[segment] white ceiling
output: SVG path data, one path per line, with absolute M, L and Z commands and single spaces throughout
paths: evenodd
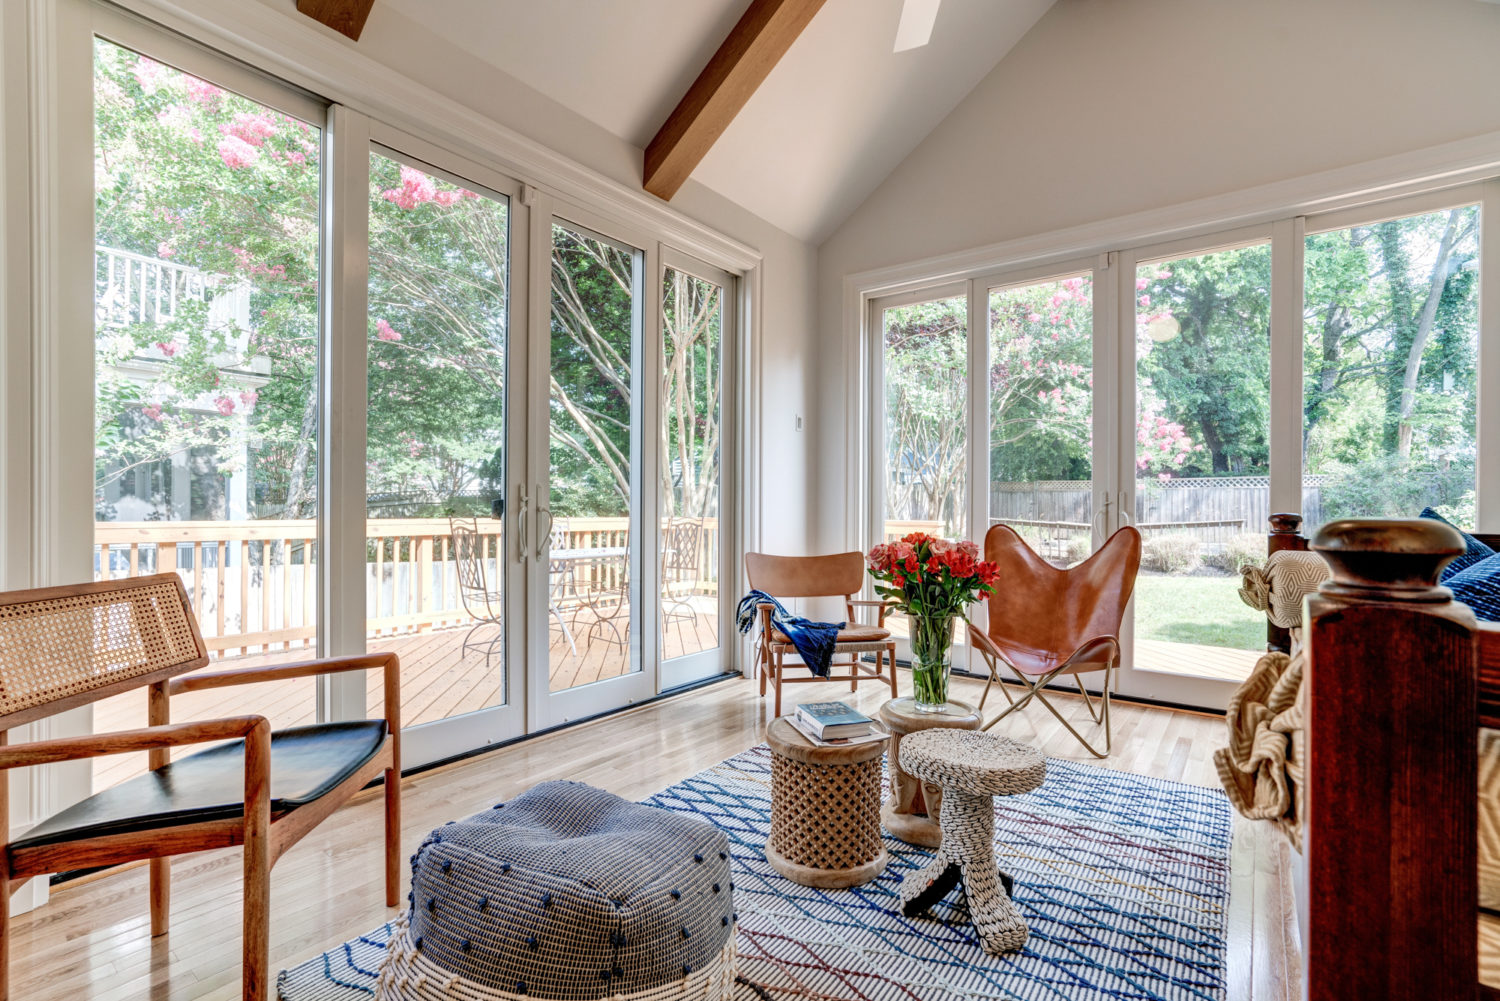
M 902 0 L 829 0 L 693 174 L 693 179 L 798 237 L 820 244 L 996 64 L 1052 4 L 1053 0 L 943 0 L 929 45 L 897 54 L 892 51 Z M 380 0 L 453 45 L 489 63 L 633 145 L 644 147 L 746 8 L 746 0 Z

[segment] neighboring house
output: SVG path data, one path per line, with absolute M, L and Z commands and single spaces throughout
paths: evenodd
M 162 325 L 177 317 L 184 301 L 208 302 L 208 324 L 237 331 L 230 339 L 234 349 L 219 356 L 222 390 L 234 393 L 258 390 L 269 382 L 270 358 L 260 355 L 244 359 L 250 336 L 250 287 L 221 275 L 116 248 L 96 246 L 96 337 L 142 325 Z M 216 449 L 200 447 L 185 449 L 115 475 L 119 468 L 101 470 L 96 506 L 100 521 L 239 520 L 248 517 L 250 496 L 248 410 L 240 409 L 234 417 L 243 426 L 237 440 L 242 459 L 227 476 L 219 472 Z M 128 360 L 107 367 L 115 373 L 142 386 L 149 398 L 171 399 L 174 391 L 162 374 L 177 346 L 166 342 L 136 350 Z M 179 412 L 217 414 L 212 394 L 202 394 L 192 400 L 176 400 Z

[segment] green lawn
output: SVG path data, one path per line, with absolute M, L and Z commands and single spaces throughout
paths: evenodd
M 1266 616 L 1246 606 L 1238 596 L 1239 576 L 1209 577 L 1143 576 L 1137 578 L 1135 593 L 1136 635 L 1141 638 L 1251 650 L 1264 650 L 1266 635 Z

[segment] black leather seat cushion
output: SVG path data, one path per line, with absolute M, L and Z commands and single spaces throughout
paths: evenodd
M 243 815 L 243 742 L 238 740 L 203 750 L 98 793 L 50 817 L 11 844 L 13 848 L 33 847 L 86 838 L 239 817 Z M 293 727 L 273 733 L 271 743 L 271 809 L 275 815 L 321 798 L 371 759 L 382 746 L 387 730 L 384 719 Z

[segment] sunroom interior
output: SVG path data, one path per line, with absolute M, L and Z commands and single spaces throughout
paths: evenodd
M 0 926 L 0 999 L 231 998 L 636 997 L 625 960 L 572 994 L 465 970 L 471 947 L 422 954 L 424 863 L 445 826 L 565 780 L 681 815 L 727 834 L 729 971 L 718 998 L 1334 998 L 1358 974 L 1361 997 L 1412 998 L 1444 976 L 1472 997 L 1500 991 L 1500 557 L 1500 231 L 1500 4 L 1493 0 L 1274 0 L 1259 4 L 1130 0 L 8 0 L 0 12 L 0 731 L 0 837 L 11 910 Z M 976 877 L 915 918 L 901 902 L 940 842 L 909 842 L 875 818 L 879 873 L 852 890 L 798 881 L 767 845 L 820 807 L 790 806 L 792 763 L 774 729 L 804 703 L 840 703 L 893 733 L 866 807 L 931 813 L 973 791 L 905 772 L 903 697 L 924 708 L 929 639 L 907 573 L 952 580 L 981 577 L 944 623 L 937 729 L 974 730 L 964 769 L 997 747 L 1046 759 L 1046 783 L 995 798 L 993 847 L 1024 947 L 992 950 Z M 174 725 L 262 717 L 279 733 L 383 719 L 395 769 L 348 779 L 347 800 L 272 847 L 252 923 L 249 782 L 226 793 L 245 830 L 201 853 L 148 845 L 138 859 L 45 868 L 34 831 L 116 789 L 129 799 L 200 747 L 65 754 L 105 735 L 169 724 Z M 167 580 L 188 608 L 195 669 L 248 682 L 109 681 L 115 654 L 50 653 L 22 623 L 27 608 Z M 1099 586 L 1115 615 L 1093 661 L 1033 672 L 1000 637 L 1005 615 L 1056 623 L 1087 615 Z M 1453 942 L 1416 959 L 1364 963 L 1337 935 L 1357 899 L 1386 949 L 1424 922 L 1464 915 Z M 755 591 L 745 557 L 861 555 L 856 592 L 821 576 L 779 595 Z M 1136 547 L 1126 578 L 1045 601 L 1025 581 L 1086 575 L 1117 537 Z M 1390 801 L 1340 828 L 1321 784 L 1358 786 L 1351 760 Z M 822 681 L 799 631 L 808 619 L 851 642 L 846 678 Z M 65 660 L 81 673 L 48 713 L 15 693 Z M 1415 916 L 1407 892 L 1436 873 L 1462 886 Z M 1284 549 L 1313 575 L 1278 612 Z M 1245 726 L 1278 748 L 1232 775 Z M 1349 623 L 1384 610 L 1356 672 Z M 277 789 L 272 755 L 269 829 L 298 823 Z M 382 860 L 398 856 L 400 900 L 381 896 Z M 274 670 L 323 659 L 364 670 Z M 1463 634 L 1433 654 L 1425 628 Z

